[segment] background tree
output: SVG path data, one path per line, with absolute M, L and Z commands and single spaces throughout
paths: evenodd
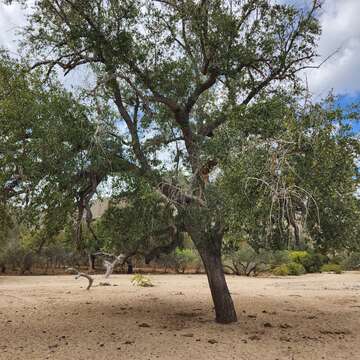
M 82 213 L 77 217 L 82 219 L 85 208 L 88 208 L 90 198 L 95 192 L 93 184 L 104 174 L 100 169 L 103 163 L 102 152 L 98 151 L 98 147 L 106 146 L 97 142 L 96 126 L 90 104 L 81 105 L 80 100 L 65 90 L 53 78 L 46 86 L 40 78 L 39 72 L 29 73 L 25 65 L 9 58 L 3 51 L 0 57 L 0 170 L 0 183 L 1 193 L 0 204 L 2 212 L 3 231 L 5 232 L 14 225 L 21 226 L 34 234 L 31 236 L 33 249 L 41 250 L 46 241 L 55 237 L 69 223 L 73 222 L 75 210 L 79 209 Z M 107 144 L 110 148 L 114 142 L 109 141 Z
M 183 234 L 177 230 L 181 227 L 179 218 L 172 207 L 162 201 L 158 193 L 152 191 L 152 187 L 138 179 L 134 181 L 126 181 L 126 187 L 115 194 L 114 193 L 109 207 L 96 225 L 96 235 L 104 241 L 103 250 L 117 253 L 122 253 L 128 258 L 135 256 L 144 258 L 146 264 L 157 258 L 162 254 L 168 254 L 183 244 Z

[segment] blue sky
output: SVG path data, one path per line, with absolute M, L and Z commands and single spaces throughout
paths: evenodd
M 324 4 L 321 9 L 320 20 L 322 27 L 322 33 L 319 44 L 319 55 L 318 64 L 332 53 L 337 52 L 318 70 L 310 70 L 301 75 L 307 80 L 310 90 L 316 99 L 324 98 L 331 90 L 335 94 L 341 96 L 340 104 L 347 104 L 353 101 L 360 101 L 360 0 L 324 0 Z M 25 23 L 26 17 L 25 11 L 17 4 L 5 5 L 0 1 L 0 46 L 6 48 L 13 54 L 18 54 L 18 49 L 16 41 L 18 38 L 16 34 L 18 29 Z M 313 0 L 277 0 L 282 2 L 295 3 L 300 6 L 308 4 Z M 354 126 L 354 130 L 360 133 L 360 122 Z M 71 83 L 71 77 L 66 81 Z
M 349 95 L 345 94 L 344 95 L 340 95 L 338 99 L 338 104 L 341 106 L 345 107 L 349 106 L 354 103 L 360 103 L 360 97 L 359 93 L 357 94 L 353 94 Z M 358 134 L 360 134 L 360 120 L 358 121 L 353 121 L 352 124 L 353 131 Z

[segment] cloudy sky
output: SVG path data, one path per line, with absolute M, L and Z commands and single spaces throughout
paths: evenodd
M 310 89 L 317 98 L 326 96 L 331 89 L 337 94 L 342 95 L 345 102 L 360 99 L 360 0 L 325 0 L 320 20 L 322 25 L 322 34 L 319 45 L 319 52 L 321 56 L 319 62 L 335 52 L 337 53 L 318 70 L 311 70 L 306 75 Z M 0 1 L 0 46 L 10 50 L 13 54 L 17 54 L 17 31 L 25 22 L 25 12 L 19 5 L 15 4 L 8 6 L 4 6 Z M 287 2 L 306 3 L 310 0 L 284 0 Z M 356 127 L 360 132 L 360 125 Z

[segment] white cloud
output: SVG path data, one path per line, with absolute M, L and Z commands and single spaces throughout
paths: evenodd
M 17 42 L 19 40 L 18 33 L 20 29 L 26 22 L 26 12 L 19 4 L 5 5 L 0 1 L 0 46 L 8 50 L 13 54 L 17 54 L 18 45 Z
M 326 95 L 332 88 L 336 93 L 353 95 L 360 91 L 360 7 L 360 0 L 325 0 L 320 19 L 322 27 L 322 34 L 319 45 L 319 52 L 321 59 L 325 59 L 331 54 L 338 50 L 339 51 L 317 70 L 312 70 L 307 72 L 309 87 L 316 96 L 321 96 Z
M 328 56 L 338 49 L 340 50 L 318 70 L 311 70 L 306 73 L 310 88 L 315 96 L 325 96 L 332 88 L 337 93 L 353 95 L 360 91 L 360 0 L 325 0 L 320 18 L 323 30 L 319 46 L 320 61 Z M 16 41 L 19 37 L 15 34 L 19 28 L 25 24 L 26 20 L 25 11 L 17 4 L 12 4 L 10 7 L 0 3 L 0 45 L 10 50 L 12 53 L 17 54 L 17 46 Z M 278 0 L 282 2 L 295 3 L 301 6 L 308 4 L 310 0 Z M 74 76 L 76 80 L 79 77 Z

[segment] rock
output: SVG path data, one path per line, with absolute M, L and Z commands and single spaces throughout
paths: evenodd
M 273 327 L 271 323 L 267 322 L 265 322 L 264 325 L 264 327 L 270 328 Z
M 219 343 L 218 342 L 218 341 L 214 339 L 210 339 L 209 338 L 208 343 L 213 344 Z
M 185 333 L 187 334 L 183 334 L 180 336 L 188 337 L 192 337 L 195 335 L 192 333 Z
M 284 324 L 280 324 L 279 327 L 284 329 L 291 328 L 292 328 L 292 326 L 286 323 L 282 323 Z
M 280 339 L 280 341 L 289 342 L 291 342 L 291 338 L 285 336 L 281 336 Z
M 145 323 L 142 323 L 137 326 L 145 328 L 150 328 L 151 326 L 149 324 Z
M 326 335 L 348 335 L 352 333 L 348 330 L 332 330 L 334 331 L 328 330 L 320 330 L 320 333 Z
M 260 340 L 260 337 L 256 335 L 253 335 L 249 337 L 249 340 L 253 341 L 257 341 Z

